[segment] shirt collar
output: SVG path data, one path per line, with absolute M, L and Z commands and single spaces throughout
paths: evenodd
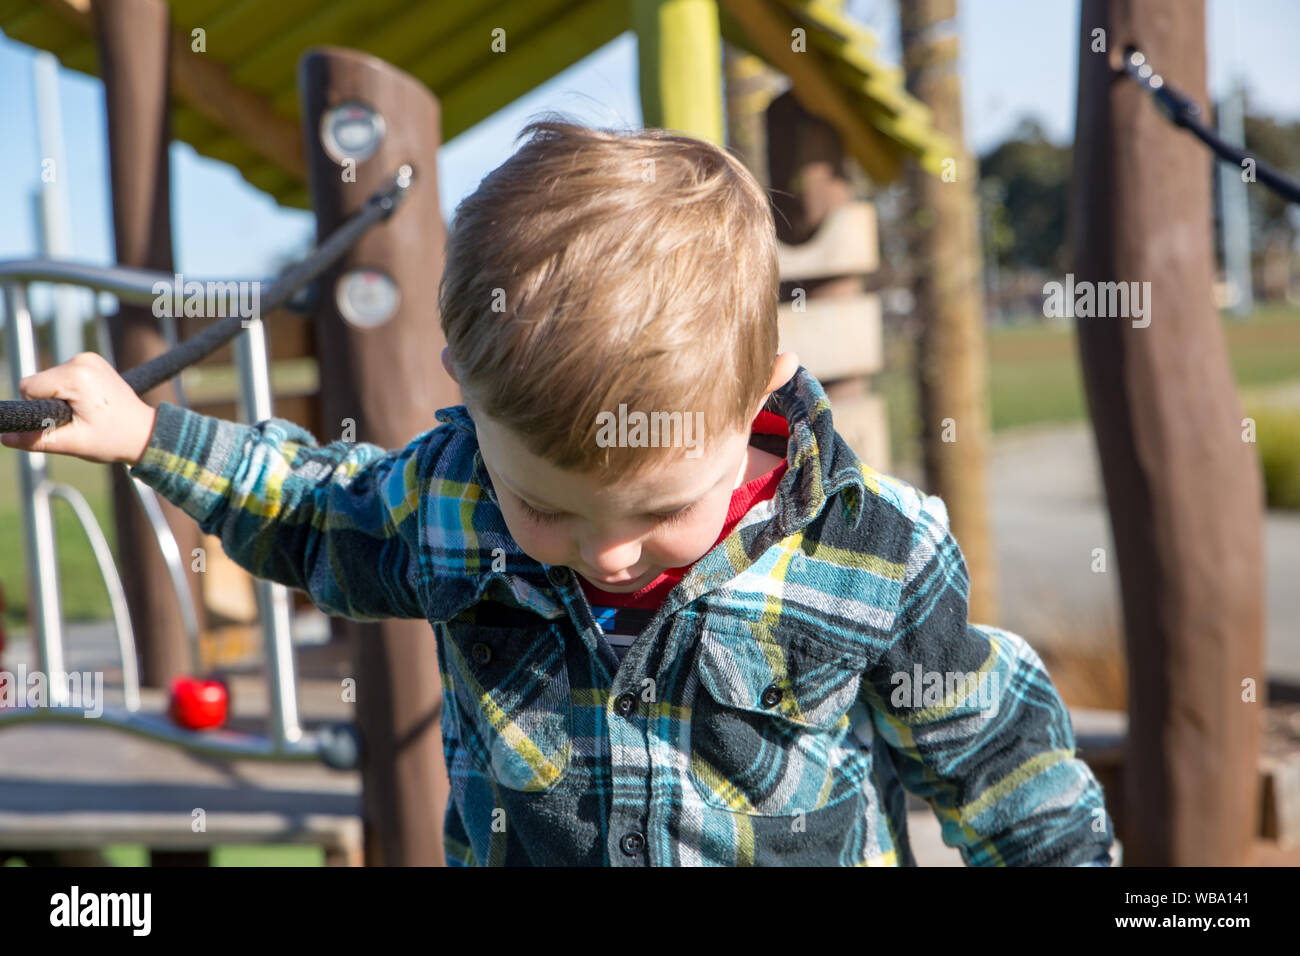
M 788 471 L 777 491 L 779 528 L 782 534 L 787 535 L 801 529 L 820 515 L 828 500 L 837 494 L 846 520 L 855 527 L 860 518 L 867 489 L 860 460 L 834 430 L 829 401 L 822 386 L 806 368 L 800 366 L 789 382 L 770 397 L 768 405 L 789 422 L 790 435 L 787 450 Z

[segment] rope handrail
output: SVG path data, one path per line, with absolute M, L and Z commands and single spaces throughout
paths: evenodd
M 402 164 L 390 183 L 377 190 L 359 210 L 310 253 L 275 280 L 260 298 L 260 310 L 266 314 L 288 302 L 293 296 L 337 262 L 374 225 L 389 218 L 405 196 L 415 176 L 410 165 Z M 0 263 L 0 285 L 18 281 L 47 281 L 79 285 L 99 291 L 112 292 L 129 304 L 146 304 L 157 298 L 156 286 L 162 282 L 175 293 L 174 275 L 119 267 L 102 268 L 43 260 Z M 220 348 L 242 330 L 246 317 L 236 314 L 224 318 L 148 362 L 120 374 L 138 395 L 144 394 Z M 72 407 L 63 399 L 0 400 L 0 432 L 24 432 L 44 430 L 51 422 L 57 427 L 73 421 Z
M 1279 172 L 1250 152 L 1226 142 L 1198 119 L 1201 113 L 1200 106 L 1187 96 L 1174 88 L 1155 70 L 1143 53 L 1134 47 L 1126 51 L 1123 68 L 1125 73 L 1152 95 L 1161 112 L 1175 125 L 1186 129 L 1206 144 L 1223 160 L 1241 166 L 1246 159 L 1253 163 L 1256 179 L 1290 202 L 1300 204 L 1300 184 Z

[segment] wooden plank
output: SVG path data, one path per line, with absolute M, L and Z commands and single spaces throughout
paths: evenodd
M 1262 757 L 1261 762 L 1263 777 L 1260 835 L 1270 840 L 1276 841 L 1283 850 L 1300 846 L 1300 758 L 1285 759 L 1273 757 Z
M 884 400 L 880 395 L 865 394 L 833 403 L 832 420 L 835 429 L 865 464 L 878 471 L 889 472 L 889 457 L 888 424 Z
M 845 204 L 831 212 L 811 239 L 796 246 L 778 242 L 779 273 L 783 280 L 808 280 L 874 272 L 879 266 L 877 219 L 871 202 L 860 201 Z
M 779 308 L 780 350 L 795 352 L 804 366 L 823 382 L 853 376 L 879 372 L 884 366 L 880 298 L 873 293 L 839 298 L 808 299 L 799 313 L 791 303 L 782 303 Z
M 255 761 L 213 761 L 152 740 L 85 721 L 85 725 L 25 724 L 0 731 L 0 766 L 5 766 L 5 785 L 0 788 L 0 848 L 36 850 L 89 848 L 111 843 L 138 843 L 155 848 L 196 850 L 221 844 L 312 843 L 343 854 L 355 853 L 362 844 L 360 774 L 335 771 L 318 764 L 278 764 Z M 337 704 L 337 681 L 318 682 L 303 710 L 325 701 L 330 710 L 313 709 L 315 719 L 344 719 L 348 713 Z M 240 718 L 260 717 L 266 701 L 252 702 L 244 681 L 238 679 L 231 700 Z M 146 709 L 158 714 L 166 696 L 155 691 L 143 695 Z M 194 808 L 203 808 L 205 830 L 193 832 Z

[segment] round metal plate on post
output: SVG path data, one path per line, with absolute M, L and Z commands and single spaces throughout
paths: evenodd
M 374 328 L 386 322 L 397 312 L 401 298 L 399 288 L 392 278 L 382 271 L 362 268 L 348 271 L 337 280 L 335 291 L 335 299 L 340 315 L 349 323 L 360 328 Z
M 367 159 L 376 152 L 385 135 L 385 123 L 382 115 L 364 103 L 353 101 L 343 103 L 324 112 L 321 119 L 320 136 L 324 150 L 335 163 L 342 165 L 349 159 L 359 163 Z

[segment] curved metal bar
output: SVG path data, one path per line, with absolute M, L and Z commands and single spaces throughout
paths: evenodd
M 47 674 L 64 673 L 62 620 L 55 531 L 51 511 L 41 491 L 49 479 L 46 453 L 34 452 L 15 456 L 19 479 L 19 498 L 24 527 L 24 547 L 32 604 L 29 611 L 38 665 Z M 19 380 L 38 371 L 38 350 L 25 286 L 17 282 L 2 283 L 8 309 L 5 330 L 7 358 L 15 391 Z M 56 681 L 51 691 L 55 703 L 65 703 L 63 687 Z
M 125 707 L 132 712 L 139 711 L 141 706 L 138 669 L 135 641 L 122 583 L 116 568 L 111 550 L 92 510 L 79 490 L 67 484 L 51 482 L 44 488 L 49 496 L 61 497 L 71 506 L 87 536 L 108 592 L 122 666 Z
M 192 668 L 199 669 L 201 662 L 197 614 L 192 593 L 185 575 L 182 558 L 174 535 L 161 509 L 156 492 L 137 478 L 129 475 L 129 466 L 124 465 L 147 516 L 167 567 L 173 588 L 176 593 L 192 657 Z

